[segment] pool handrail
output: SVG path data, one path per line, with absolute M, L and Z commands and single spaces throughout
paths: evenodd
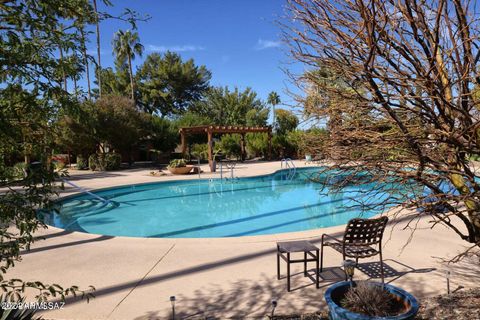
M 295 176 L 296 172 L 296 167 L 291 158 L 283 158 L 281 161 L 281 167 L 283 170 L 283 164 L 285 161 L 285 168 L 288 169 L 289 169 L 288 174 L 288 179 L 290 180 Z
M 85 193 L 90 195 L 95 198 L 105 203 L 106 204 L 108 204 L 110 201 L 99 196 L 89 191 L 84 188 L 79 186 L 68 180 L 63 178 L 61 178 L 62 181 L 79 190 Z

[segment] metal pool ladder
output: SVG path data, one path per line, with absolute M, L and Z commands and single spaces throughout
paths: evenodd
M 105 203 L 106 204 L 110 203 L 110 201 L 99 196 L 87 190 L 86 189 L 75 184 L 74 183 L 62 178 L 61 180 L 65 183 L 66 183 L 75 188 L 85 193 L 90 195 L 95 198 Z
M 296 172 L 296 167 L 293 162 L 291 158 L 283 158 L 281 161 L 281 169 L 283 169 L 284 167 L 283 163 L 284 164 L 285 162 L 285 167 L 288 171 L 287 179 L 290 180 L 295 176 Z

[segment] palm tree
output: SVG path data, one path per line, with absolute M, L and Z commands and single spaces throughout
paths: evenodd
M 80 34 L 81 38 L 81 49 L 83 56 L 83 61 L 85 69 L 87 84 L 88 101 L 89 100 L 91 100 L 91 87 L 89 69 L 88 55 L 87 52 L 86 43 L 87 39 L 85 33 L 84 25 L 82 23 L 79 27 Z
M 114 53 L 119 61 L 123 63 L 128 62 L 129 72 L 130 76 L 131 90 L 131 97 L 134 101 L 134 84 L 132 66 L 132 60 L 135 59 L 135 54 L 142 55 L 144 48 L 139 41 L 139 36 L 137 32 L 132 32 L 129 30 L 125 31 L 120 30 L 115 33 L 113 41 L 113 49 Z
M 269 93 L 267 101 L 268 104 L 272 105 L 273 120 L 272 121 L 272 126 L 275 130 L 275 106 L 281 103 L 280 96 L 274 91 L 273 91 Z
M 99 95 L 100 99 L 102 95 L 102 89 L 101 72 L 100 74 L 101 66 L 101 56 L 100 37 L 99 16 L 97 8 L 97 1 L 93 0 L 94 9 L 95 13 L 96 35 L 97 51 L 97 58 L 96 73 L 98 85 Z

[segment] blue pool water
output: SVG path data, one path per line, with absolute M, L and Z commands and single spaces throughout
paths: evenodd
M 365 197 L 365 188 L 374 187 L 367 185 L 346 187 L 341 193 L 332 192 L 323 185 L 312 181 L 311 177 L 317 174 L 319 168 L 301 168 L 292 178 L 287 171 L 279 171 L 271 175 L 249 178 L 243 178 L 223 182 L 218 179 L 162 182 L 153 184 L 133 185 L 94 191 L 98 195 L 110 201 L 106 203 L 84 194 L 67 198 L 58 203 L 58 211 L 42 215 L 44 220 L 48 224 L 68 230 L 115 236 L 183 238 L 210 237 L 231 237 L 292 232 L 345 224 L 349 219 L 360 216 L 369 217 L 379 213 L 373 209 L 363 213 L 357 208 L 352 208 L 360 198 Z M 378 193 L 373 201 L 381 202 L 390 195 L 384 193 Z

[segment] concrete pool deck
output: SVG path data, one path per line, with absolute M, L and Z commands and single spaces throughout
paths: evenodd
M 96 287 L 96 297 L 88 303 L 81 300 L 68 300 L 64 308 L 42 313 L 48 319 L 168 319 L 171 315 L 170 296 L 175 295 L 177 319 L 192 319 L 259 318 L 269 313 L 272 298 L 278 301 L 277 314 L 314 312 L 325 308 L 323 293 L 330 284 L 344 278 L 340 267 L 342 256 L 328 247 L 325 251 L 325 269 L 321 276 L 321 289 L 316 289 L 313 282 L 300 273 L 292 278 L 292 292 L 286 292 L 286 279 L 276 280 L 276 240 L 308 239 L 318 244 L 322 233 L 343 234 L 344 225 L 328 228 L 291 233 L 234 238 L 176 239 L 113 237 L 66 231 L 51 227 L 36 234 L 47 238 L 34 243 L 30 251 L 23 253 L 23 259 L 5 277 L 57 283 L 63 286 L 76 285 L 86 289 L 90 284 Z M 397 225 L 390 224 L 384 236 L 384 261 L 386 265 L 386 281 L 409 291 L 419 298 L 446 293 L 446 268 L 452 272 L 450 285 L 453 291 L 461 286 L 466 288 L 477 286 L 480 269 L 478 261 L 465 260 L 449 267 L 441 260 L 451 258 L 466 248 L 468 244 L 447 228 L 438 225 L 431 231 L 426 217 L 419 220 L 415 232 L 406 227 L 406 221 L 398 221 Z M 72 172 L 70 180 L 87 190 L 121 185 L 181 179 L 197 179 L 199 175 L 179 176 L 151 176 L 149 168 L 112 172 Z M 248 176 L 271 173 L 281 168 L 279 162 L 238 164 L 234 176 Z M 379 276 L 377 259 L 362 259 L 356 274 L 357 280 Z M 215 178 L 218 174 L 203 173 L 201 178 Z M 67 188 L 62 196 L 77 191 L 72 188 Z M 295 161 L 298 167 L 305 166 L 304 161 Z M 298 265 L 292 270 L 299 273 L 302 266 Z

